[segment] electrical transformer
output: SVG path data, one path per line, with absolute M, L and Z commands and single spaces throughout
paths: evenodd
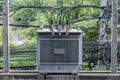
M 45 74 L 50 73 L 68 73 L 75 74 L 79 72 L 81 67 L 82 61 L 82 54 L 83 40 L 82 42 L 83 35 L 83 31 L 75 29 L 71 29 L 66 33 L 67 32 L 63 30 L 59 32 L 58 30 L 54 30 L 54 34 L 50 29 L 40 29 L 39 31 L 38 29 L 37 36 L 37 47 L 36 56 L 37 66 L 39 70 L 39 73 Z

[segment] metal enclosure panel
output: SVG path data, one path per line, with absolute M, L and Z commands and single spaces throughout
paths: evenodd
M 37 36 L 38 36 L 37 39 L 37 57 L 36 55 L 37 60 L 37 64 L 38 68 L 40 71 L 40 73 L 77 73 L 81 70 L 80 69 L 82 62 L 82 34 L 80 33 L 74 34 L 70 34 L 69 32 L 69 36 L 66 36 L 66 34 L 61 34 L 63 35 L 59 36 L 56 34 L 54 36 L 50 35 L 52 34 L 46 33 L 42 32 L 44 33 L 38 33 Z
M 79 73 L 81 65 L 75 64 L 69 64 L 65 63 L 67 64 L 41 64 L 40 67 L 40 73 L 70 73 L 74 74 Z
M 37 39 L 36 52 L 36 61 L 38 69 L 40 69 L 39 62 L 40 64 L 40 53 L 41 49 L 40 48 L 40 44 L 39 35 L 37 35 Z
M 46 38 L 43 39 L 41 38 L 39 39 L 41 43 L 40 44 L 41 51 L 39 52 L 41 53 L 40 62 L 45 62 L 49 63 L 47 62 L 52 63 L 78 63 L 78 55 L 79 57 L 78 51 L 79 45 L 78 47 L 79 43 L 78 39 L 73 40 L 66 38 L 68 39 L 56 39 L 54 38 L 50 39 L 51 38 L 44 39 Z M 55 48 L 60 49 L 64 49 L 65 53 L 63 54 L 55 54 L 54 51 Z
M 79 61 L 79 64 L 82 64 L 82 60 L 83 50 L 83 35 L 82 33 L 79 37 L 79 50 L 78 48 L 79 52 L 78 55 L 79 53 L 79 59 L 78 57 Z

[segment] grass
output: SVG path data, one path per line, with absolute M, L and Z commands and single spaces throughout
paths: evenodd
M 11 62 L 10 63 L 11 67 L 25 66 L 35 66 L 36 64 L 36 60 L 35 62 L 36 56 L 35 54 L 20 54 L 18 55 L 12 55 L 10 58 Z

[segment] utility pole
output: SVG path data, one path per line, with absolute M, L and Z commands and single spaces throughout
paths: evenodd
M 112 40 L 111 43 L 111 64 L 112 62 L 111 67 L 111 72 L 113 73 L 117 73 L 117 22 L 118 18 L 117 13 L 118 15 L 117 9 L 118 1 L 116 0 L 112 0 L 112 20 L 111 18 L 112 22 L 111 35 Z
M 3 13 L 3 23 L 2 21 L 3 25 L 3 72 L 5 73 L 9 73 L 10 66 L 9 63 L 9 57 L 10 53 L 9 48 L 9 0 L 3 0 L 3 10 L 2 8 L 3 12 L 2 15 Z M 4 75 L 3 80 L 8 80 L 8 78 L 9 77 L 5 76 Z
M 118 13 L 117 9 L 118 5 L 118 0 L 112 0 L 112 20 L 111 18 L 112 22 L 111 33 L 111 72 L 112 74 L 116 74 L 117 72 L 117 27 L 118 17 Z M 112 79 L 112 80 L 116 80 L 114 76 Z
M 101 54 L 102 56 L 105 52 L 105 48 L 106 38 L 106 29 L 107 23 L 107 19 L 102 18 L 102 19 L 99 20 L 98 25 L 99 29 L 98 33 L 99 33 L 98 37 L 98 41 L 99 47 L 98 45 L 99 49 L 98 56 L 99 58 Z M 98 63 L 98 70 L 104 70 L 105 66 L 101 60 L 99 60 Z M 107 0 L 101 0 L 100 3 L 101 8 L 103 6 L 107 6 Z M 100 11 L 100 17 L 106 17 L 105 9 L 103 10 L 102 8 Z

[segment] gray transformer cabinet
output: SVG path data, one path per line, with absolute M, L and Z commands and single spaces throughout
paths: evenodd
M 61 35 L 57 35 L 60 33 L 56 30 L 55 32 L 54 30 L 54 35 L 50 34 L 52 33 L 51 30 L 47 29 L 42 29 L 44 30 L 39 30 L 37 33 L 37 49 L 36 56 L 37 66 L 39 70 L 39 73 L 43 74 L 52 73 L 68 73 L 75 74 L 79 72 L 82 64 L 82 52 L 83 40 L 82 42 L 83 32 L 80 30 L 75 30 L 73 29 L 69 30 L 68 35 L 67 36 L 65 31 L 61 31 Z

